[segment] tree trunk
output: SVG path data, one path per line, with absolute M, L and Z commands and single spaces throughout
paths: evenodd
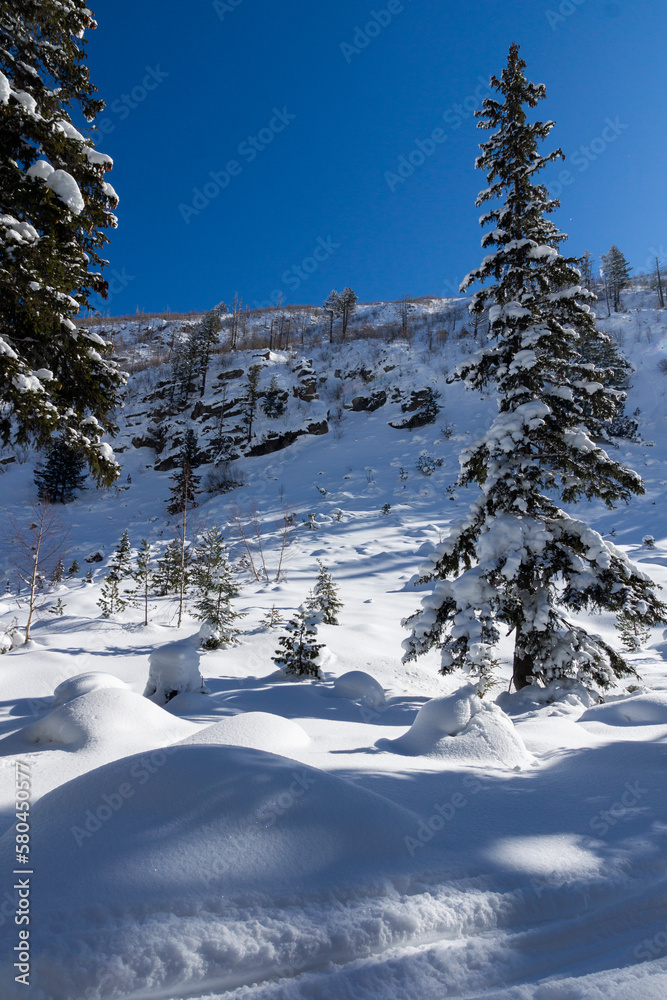
M 662 286 L 660 267 L 660 260 L 656 256 L 656 271 L 658 288 L 660 305 L 664 309 L 664 298 Z
M 522 649 L 521 641 L 522 637 L 520 632 L 517 628 L 513 662 L 513 680 L 515 688 L 518 691 L 531 683 L 529 679 L 533 674 L 533 658 Z

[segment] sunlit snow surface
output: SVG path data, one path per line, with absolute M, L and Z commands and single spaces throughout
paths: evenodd
M 603 705 L 577 684 L 507 695 L 511 638 L 502 642 L 503 677 L 480 708 L 461 677 L 440 678 L 436 653 L 403 667 L 400 619 L 414 612 L 427 588 L 412 583 L 428 554 L 466 510 L 475 491 L 445 492 L 456 476 L 459 452 L 487 429 L 496 405 L 444 380 L 468 348 L 454 336 L 430 353 L 418 335 L 410 347 L 397 340 L 384 356 L 416 387 L 440 387 L 442 411 L 435 424 L 410 432 L 387 426 L 401 408 L 346 412 L 326 436 L 304 436 L 287 450 L 242 461 L 247 485 L 229 495 L 203 499 L 192 528 L 216 523 L 225 533 L 234 561 L 243 554 L 233 508 L 250 524 L 255 500 L 270 580 L 259 584 L 246 572 L 239 608 L 247 613 L 240 645 L 194 657 L 199 624 L 187 615 L 179 632 L 173 603 L 152 601 L 149 627 L 138 609 L 105 621 L 96 604 L 107 561 L 126 527 L 135 550 L 143 536 L 163 548 L 174 532 L 164 521 L 170 474 L 154 472 L 152 450 L 127 448 L 118 491 L 88 492 L 61 512 L 71 529 L 65 563 L 102 551 L 91 586 L 76 578 L 53 588 L 46 605 L 64 601 L 64 616 L 40 615 L 30 644 L 0 657 L 0 833 L 0 996 L 43 1000 L 226 998 L 234 1000 L 433 1000 L 453 997 L 528 1000 L 663 1000 L 667 995 L 666 767 L 667 763 L 667 636 L 657 629 L 632 661 L 642 676 L 636 691 L 614 690 Z M 613 453 L 644 476 L 646 495 L 615 511 L 584 504 L 569 510 L 622 549 L 658 582 L 667 585 L 667 439 L 664 433 L 667 380 L 657 369 L 667 343 L 667 314 L 648 309 L 649 296 L 626 294 L 631 311 L 600 323 L 617 334 L 636 367 L 627 411 L 640 407 L 642 444 L 619 441 Z M 317 558 L 326 562 L 342 592 L 341 626 L 321 626 L 323 681 L 280 679 L 272 659 L 280 632 L 259 624 L 272 605 L 286 618 L 305 598 L 317 574 Z M 14 985 L 14 761 L 31 765 L 31 986 Z M 304 347 L 321 381 L 313 407 L 324 414 L 335 406 L 373 388 L 360 379 L 336 380 L 334 370 L 358 362 L 377 367 L 381 344 L 355 341 L 346 348 Z M 34 495 L 32 461 L 2 466 L 3 505 L 19 521 Z M 132 426 L 119 431 L 125 444 L 149 423 L 145 373 L 135 379 Z M 162 668 L 162 693 L 180 691 L 162 706 L 144 697 L 150 660 Z M 296 514 L 284 559 L 285 580 L 275 583 L 285 505 Z M 3 626 L 25 613 L 8 593 L 0 601 Z M 422 450 L 443 461 L 429 477 L 414 468 Z M 608 641 L 615 642 L 612 620 L 604 616 L 588 623 Z M 379 324 L 395 316 L 396 306 L 380 306 L 368 321 Z M 245 359 L 222 356 L 219 367 L 242 367 Z M 286 354 L 270 356 L 280 378 Z M 12 580 L 8 549 L 2 570 Z M 314 512 L 318 528 L 303 523 Z

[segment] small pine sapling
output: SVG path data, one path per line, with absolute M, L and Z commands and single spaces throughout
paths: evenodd
M 52 584 L 56 584 L 60 583 L 63 579 L 65 572 L 65 568 L 62 559 L 59 559 L 49 577 L 49 582 Z
M 127 607 L 128 601 L 121 597 L 118 578 L 111 570 L 103 582 L 101 589 L 100 597 L 97 603 L 102 612 L 102 617 L 109 618 L 122 611 Z
M 343 607 L 343 603 L 338 596 L 339 590 L 326 566 L 318 559 L 319 572 L 314 590 L 313 606 L 322 613 L 322 620 L 323 624 L 338 625 L 338 614 Z
M 136 564 L 132 574 L 132 578 L 137 587 L 136 594 L 141 598 L 144 608 L 144 625 L 148 626 L 148 606 L 149 596 L 154 580 L 154 575 L 152 569 L 152 552 L 150 543 L 146 539 L 142 539 L 136 560 Z
M 102 617 L 108 618 L 126 609 L 132 592 L 124 591 L 125 596 L 121 596 L 120 583 L 132 574 L 131 550 L 129 532 L 126 528 L 114 553 L 110 564 L 109 571 L 102 585 L 98 605 L 102 612 Z
M 267 628 L 271 629 L 279 627 L 283 625 L 283 619 L 275 604 L 272 604 L 271 609 L 267 611 L 263 618 L 261 619 L 260 624 L 263 628 Z
M 71 565 L 67 571 L 67 577 L 69 578 L 76 577 L 80 570 L 78 562 L 75 558 Z
M 318 661 L 323 644 L 317 642 L 317 626 L 318 616 L 303 603 L 294 616 L 285 626 L 287 634 L 278 639 L 280 648 L 271 659 L 289 676 L 320 678 Z

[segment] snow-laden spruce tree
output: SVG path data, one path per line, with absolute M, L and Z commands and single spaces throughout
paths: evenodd
M 239 642 L 240 630 L 235 623 L 246 615 L 233 609 L 232 601 L 239 596 L 240 591 L 234 578 L 234 572 L 228 558 L 228 551 L 222 534 L 215 525 L 203 533 L 198 541 L 194 552 L 192 576 L 194 587 L 194 617 L 209 625 L 208 635 L 201 641 L 204 649 L 215 649 Z
M 97 98 L 85 62 L 85 32 L 97 26 L 85 1 L 0 3 L 0 332 L 0 439 L 4 444 L 34 442 L 44 447 L 54 435 L 83 455 L 97 480 L 110 484 L 120 471 L 102 434 L 114 428 L 112 417 L 125 378 L 107 354 L 110 346 L 95 332 L 74 325 L 73 318 L 96 292 L 106 297 L 107 284 L 99 270 L 106 262 L 99 253 L 108 239 L 104 230 L 117 224 L 113 212 L 119 198 L 103 177 L 113 164 L 111 158 L 95 150 L 91 140 L 74 127 L 72 117 L 92 122 L 105 105 Z
M 484 99 L 478 128 L 496 130 L 482 146 L 476 165 L 487 172 L 489 187 L 480 193 L 477 204 L 500 200 L 479 221 L 493 225 L 482 241 L 483 248 L 494 248 L 462 283 L 462 291 L 474 281 L 486 283 L 474 296 L 470 309 L 479 315 L 489 305 L 489 345 L 458 367 L 456 376 L 475 391 L 496 384 L 499 413 L 484 438 L 461 452 L 460 485 L 479 484 L 481 495 L 421 570 L 421 582 L 433 581 L 433 591 L 408 621 L 413 633 L 404 643 L 406 661 L 436 646 L 442 650 L 441 669 L 444 674 L 460 668 L 476 678 L 483 693 L 497 661 L 496 645 L 501 635 L 514 634 L 513 678 L 516 688 L 567 676 L 604 687 L 634 671 L 608 644 L 567 617 L 585 610 L 614 612 L 630 647 L 649 626 L 663 621 L 667 609 L 656 597 L 653 583 L 616 548 L 583 522 L 568 515 L 555 501 L 601 500 L 610 507 L 644 491 L 639 475 L 613 461 L 595 441 L 597 429 L 615 413 L 622 397 L 606 384 L 607 372 L 582 359 L 581 344 L 604 343 L 588 304 L 593 297 L 580 283 L 575 259 L 561 256 L 556 248 L 565 237 L 547 217 L 559 205 L 535 179 L 541 168 L 563 154 L 558 150 L 541 156 L 537 146 L 553 128 L 553 121 L 529 123 L 525 112 L 545 97 L 545 87 L 527 82 L 517 44 L 512 44 L 502 79 L 491 78 L 499 97 Z

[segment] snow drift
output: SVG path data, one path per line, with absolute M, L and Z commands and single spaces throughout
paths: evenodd
M 405 860 L 404 837 L 417 827 L 415 814 L 335 776 L 285 758 L 251 749 L 225 746 L 181 745 L 113 762 L 66 783 L 37 802 L 32 813 L 32 837 L 40 846 L 40 873 L 33 886 L 32 908 L 41 915 L 33 932 L 34 954 L 31 983 L 44 999 L 71 1000 L 96 987 L 103 972 L 114 971 L 114 984 L 125 990 L 176 984 L 189 951 L 197 954 L 198 968 L 187 973 L 196 981 L 216 964 L 216 948 L 200 950 L 198 941 L 183 942 L 182 919 L 207 911 L 221 942 L 226 938 L 225 913 L 235 900 L 266 900 L 277 893 L 286 900 L 296 892 L 301 900 L 335 886 L 376 879 Z M 6 871 L 13 865 L 14 830 L 0 840 L 0 862 Z M 6 952 L 0 970 L 5 982 L 12 983 Z M 233 958 L 227 957 L 225 972 L 233 972 Z M 251 956 L 256 966 L 262 956 Z
M 452 695 L 431 699 L 422 706 L 409 730 L 402 736 L 392 740 L 383 738 L 376 742 L 377 748 L 408 756 L 426 756 L 447 759 L 458 764 L 468 764 L 483 766 L 525 767 L 535 762 L 535 758 L 529 753 L 510 720 L 498 706 L 480 699 L 473 685 L 467 685 Z
M 98 688 L 60 706 L 41 719 L 24 728 L 19 735 L 27 744 L 54 744 L 78 750 L 92 743 L 118 745 L 130 752 L 182 739 L 193 731 L 193 725 L 177 718 L 133 692 L 120 688 Z
M 224 718 L 217 722 L 200 730 L 181 742 L 186 744 L 230 745 L 252 748 L 269 752 L 281 753 L 291 748 L 305 747 L 310 741 L 309 736 L 299 724 L 281 716 L 264 712 L 248 712 Z
M 89 671 L 70 678 L 59 684 L 55 689 L 52 704 L 53 709 L 80 696 L 96 689 L 113 688 L 127 689 L 128 685 L 112 674 L 100 671 Z

